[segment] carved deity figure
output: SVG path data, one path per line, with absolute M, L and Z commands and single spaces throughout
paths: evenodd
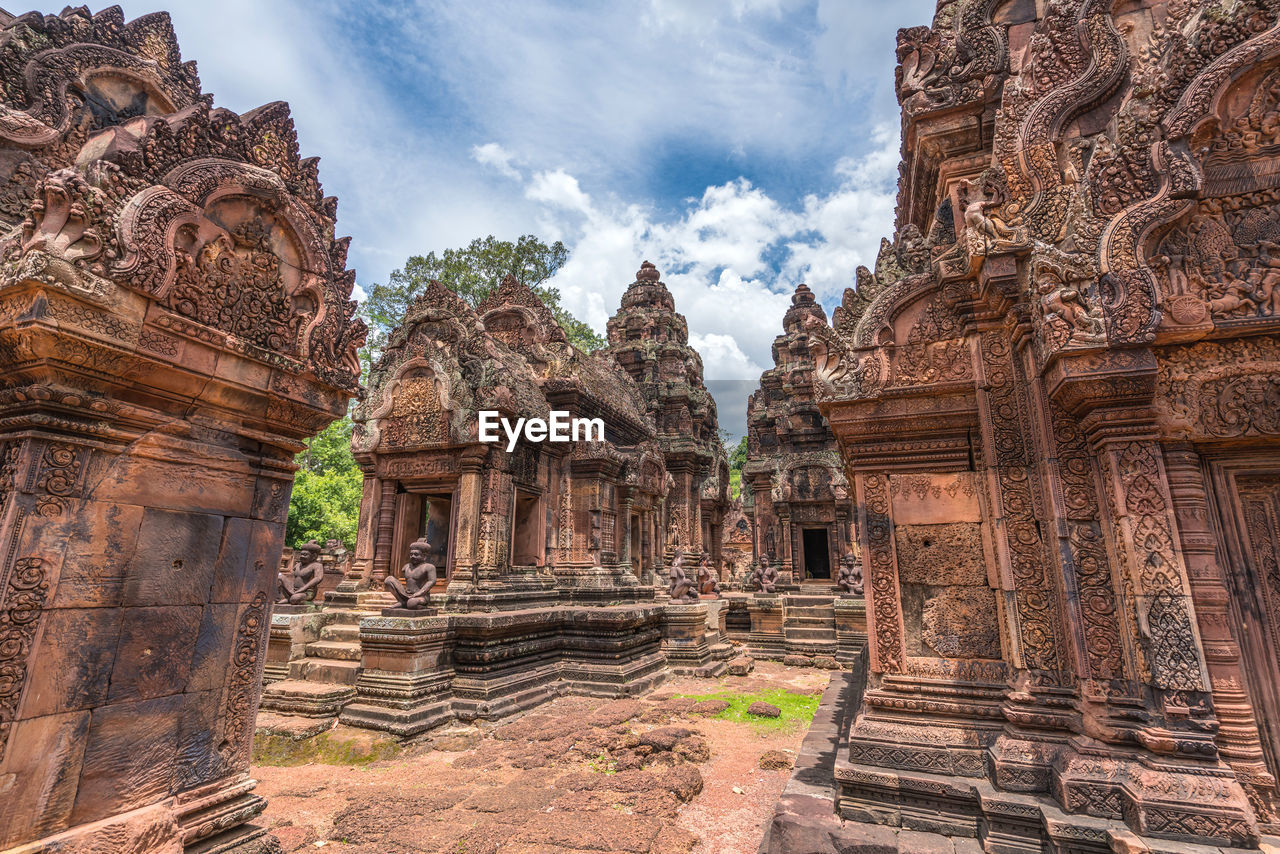
M 300 547 L 292 569 L 278 574 L 278 583 L 279 597 L 276 604 L 299 605 L 314 599 L 317 589 L 324 577 L 324 567 L 320 560 L 321 546 L 312 540 Z
M 428 605 L 430 591 L 437 579 L 437 570 L 435 565 L 426 560 L 431 544 L 424 538 L 412 543 L 409 550 L 409 560 L 402 569 L 403 581 L 393 576 L 388 576 L 384 582 L 386 589 L 394 595 L 402 608 L 413 610 L 425 609 Z
M 689 578 L 684 567 L 684 561 L 685 553 L 683 548 L 676 548 L 672 563 L 669 569 L 669 597 L 672 602 L 679 603 L 696 602 L 698 598 L 698 593 L 693 583 Z
M 840 566 L 837 586 L 847 594 L 861 595 L 865 592 L 861 568 L 856 558 L 852 552 L 845 552 L 840 559 Z
M 1056 316 L 1066 323 L 1071 330 L 1072 338 L 1078 334 L 1083 337 L 1096 338 L 1105 335 L 1105 323 L 1100 308 L 1090 305 L 1082 289 L 1076 282 L 1063 279 L 1050 275 L 1041 282 L 1039 288 L 1046 317 Z
M 778 580 L 778 571 L 771 564 L 767 556 L 761 556 L 759 563 L 754 576 L 754 584 L 758 587 L 760 592 L 767 593 L 774 593 L 776 584 Z
M 960 199 L 964 209 L 963 219 L 965 226 L 964 240 L 970 259 L 976 262 L 995 252 L 1009 249 L 1027 243 L 1027 236 L 1022 229 L 1010 227 L 988 212 L 999 205 L 999 199 L 988 200 L 981 187 L 975 182 L 965 181 L 960 184 Z
M 716 574 L 711 570 L 710 554 L 704 551 L 698 565 L 697 581 L 699 595 L 719 595 L 720 590 Z
M 1259 245 L 1258 265 L 1250 274 L 1250 284 L 1253 290 L 1254 298 L 1264 315 L 1273 316 L 1280 315 L 1280 244 L 1267 240 L 1260 240 Z
M 927 240 L 921 232 L 918 226 L 913 223 L 908 223 L 897 236 L 896 243 L 898 259 L 905 272 L 910 273 L 921 273 L 928 269 L 930 257 L 930 248 Z

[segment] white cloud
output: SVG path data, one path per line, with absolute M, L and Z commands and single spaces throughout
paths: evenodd
M 335 0 L 222 0 L 168 0 L 185 59 L 197 59 L 206 91 L 217 93 L 217 104 L 242 112 L 279 98 L 290 101 L 303 155 L 320 155 L 324 190 L 339 197 L 339 233 L 353 235 L 351 262 L 365 284 L 382 280 L 410 255 L 459 246 L 490 233 L 506 240 L 527 233 L 568 244 L 571 258 L 555 279 L 568 309 L 601 331 L 643 258 L 659 265 L 703 355 L 708 379 L 753 382 L 772 361 L 770 349 L 795 284 L 806 280 L 830 312 L 859 264 L 873 264 L 880 238 L 891 230 L 898 152 L 893 91 L 894 29 L 930 21 L 935 0 L 651 0 L 646 4 L 596 4 L 588 14 L 566 0 L 534 0 L 501 6 L 455 0 L 345 4 Z M 153 10 L 144 0 L 121 0 L 130 18 Z M 721 415 L 739 408 L 736 398 L 720 402 Z
M 473 159 L 480 164 L 492 167 L 506 177 L 519 181 L 524 177 L 512 164 L 513 156 L 497 143 L 492 142 L 481 145 L 474 145 L 471 150 Z
M 525 192 L 526 198 L 538 202 L 542 202 L 567 211 L 572 211 L 588 216 L 592 215 L 591 203 L 587 195 L 581 190 L 578 180 L 562 170 L 537 172 Z
M 702 359 L 705 375 L 713 377 L 750 377 L 761 373 L 761 367 L 753 362 L 741 349 L 733 336 L 726 334 L 700 334 L 692 333 L 689 339 L 690 345 L 697 350 Z
M 664 220 L 650 207 L 619 204 L 613 197 L 592 198 L 572 175 L 562 171 L 538 173 L 526 188 L 526 197 L 542 204 L 541 221 L 545 232 L 565 241 L 571 248 L 570 258 L 551 283 L 561 291 L 565 307 L 601 331 L 642 259 L 655 262 L 675 297 L 677 309 L 688 318 L 691 338 L 703 357 L 708 380 L 755 380 L 772 362 L 771 349 L 796 284 L 807 281 L 830 315 L 859 264 L 873 265 L 880 241 L 892 228 L 898 138 L 889 128 L 879 128 L 871 135 L 878 147 L 866 158 L 843 158 L 832 168 L 838 184 L 830 193 L 807 195 L 798 206 L 788 208 L 742 177 L 707 189 L 700 199 L 689 200 L 677 216 Z

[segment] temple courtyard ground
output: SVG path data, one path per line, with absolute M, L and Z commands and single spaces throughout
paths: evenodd
M 370 732 L 340 726 L 318 736 L 295 738 L 284 720 L 261 714 L 252 772 L 269 804 L 262 818 L 282 842 L 284 850 L 397 854 L 401 852 L 452 852 L 456 854 L 550 854 L 554 852 L 621 852 L 736 854 L 756 851 L 829 677 L 826 671 L 758 661 L 752 673 L 713 680 L 674 676 L 653 693 L 636 699 L 606 700 L 566 696 L 515 717 L 492 723 L 446 727 L 406 745 Z M 754 701 L 772 704 L 782 713 L 776 719 L 747 712 Z

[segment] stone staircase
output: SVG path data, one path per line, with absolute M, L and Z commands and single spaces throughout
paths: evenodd
M 786 654 L 812 658 L 816 656 L 834 656 L 838 649 L 835 618 L 831 595 L 787 595 L 784 600 L 783 631 Z
M 337 717 L 343 706 L 356 697 L 355 685 L 361 669 L 361 648 L 359 640 L 359 623 L 362 618 L 379 612 L 331 605 L 324 610 L 325 624 L 320 631 L 320 639 L 306 644 L 304 657 L 290 662 L 288 678 L 268 685 L 263 691 L 261 709 L 269 712 L 315 718 Z

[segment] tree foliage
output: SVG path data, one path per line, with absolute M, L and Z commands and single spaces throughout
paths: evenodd
M 294 459 L 300 466 L 295 478 L 286 527 L 286 544 L 294 549 L 311 539 L 323 545 L 327 539 L 340 539 L 349 550 L 354 550 L 362 488 L 362 474 L 352 455 L 350 444 L 353 423 L 345 415 L 309 441 L 306 449 Z
M 748 450 L 748 442 L 747 437 L 743 436 L 737 446 L 729 453 L 731 498 L 738 498 L 741 494 L 741 483 L 742 469 L 747 460 Z
M 479 305 L 510 274 L 535 291 L 552 311 L 572 343 L 588 353 L 607 344 L 590 326 L 576 318 L 561 306 L 559 290 L 541 284 L 553 276 L 567 260 L 568 251 L 560 240 L 548 246 L 533 235 L 523 235 L 514 242 L 499 240 L 492 235 L 473 241 L 466 247 L 410 257 L 404 266 L 391 274 L 387 283 L 372 285 L 362 311 L 371 328 L 369 353 L 380 349 L 393 329 L 401 322 L 414 300 L 434 278 L 451 289 L 473 307 Z

